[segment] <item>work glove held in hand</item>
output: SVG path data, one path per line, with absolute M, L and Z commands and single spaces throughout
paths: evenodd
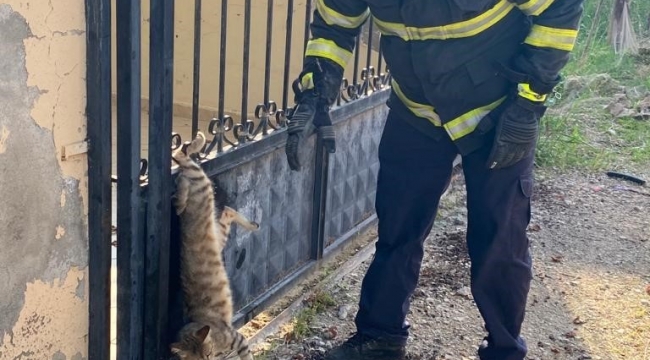
M 545 112 L 546 108 L 542 103 L 536 103 L 518 96 L 516 96 L 500 115 L 496 129 L 495 136 L 490 155 L 488 156 L 487 166 L 492 169 L 498 169 L 508 167 L 517 163 L 533 153 L 535 148 L 539 131 L 539 121 Z
M 314 121 L 316 115 L 318 98 L 312 92 L 303 96 L 301 100 L 290 114 L 288 124 L 288 136 L 285 151 L 290 169 L 296 171 L 300 170 L 299 154 L 305 140 L 317 130 Z
M 329 108 L 336 99 L 340 86 L 342 75 L 339 70 L 326 62 L 311 59 L 307 67 L 293 84 L 293 89 L 297 106 L 288 115 L 288 137 L 285 149 L 287 160 L 291 170 L 298 171 L 301 167 L 299 156 L 305 140 L 317 131 L 319 131 L 327 151 L 331 153 L 335 151 L 335 136 L 329 113 Z

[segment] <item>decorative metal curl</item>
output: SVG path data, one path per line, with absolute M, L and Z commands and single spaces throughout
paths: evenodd
M 177 132 L 172 132 L 171 139 L 171 150 L 174 151 L 175 151 L 183 145 L 182 139 L 180 135 L 181 134 L 175 133 Z M 185 149 L 182 150 L 185 151 Z
M 140 166 L 138 174 L 139 174 L 139 180 L 141 184 L 147 181 L 148 177 L 148 163 L 147 159 L 141 158 L 140 161 Z M 111 182 L 113 183 L 117 183 L 117 175 L 111 175 Z
M 227 115 L 220 119 L 216 118 L 212 118 L 209 125 L 208 131 L 213 137 L 212 141 L 208 147 L 205 152 L 209 153 L 213 150 L 216 145 L 218 154 L 219 153 L 223 152 L 223 145 L 224 141 L 234 147 L 237 145 L 226 138 L 224 133 L 231 131 L 234 126 L 234 121 L 232 117 Z
M 255 123 L 251 120 L 245 120 L 245 121 L 234 126 L 233 131 L 234 136 L 237 140 L 237 144 L 233 146 L 238 146 L 245 143 L 245 142 L 254 140 L 256 128 L 255 130 Z
M 259 120 L 258 126 L 255 130 L 253 136 L 257 135 L 261 129 L 263 135 L 268 135 L 268 127 L 270 127 L 274 130 L 278 130 L 280 128 L 270 120 L 276 115 L 278 110 L 277 105 L 274 101 L 269 101 L 268 104 L 261 103 L 256 106 L 255 111 L 255 118 Z
M 140 182 L 144 182 L 148 180 L 148 161 L 149 160 L 141 158 L 143 159 L 140 159 L 140 163 L 139 178 Z
M 366 94 L 367 90 L 374 92 L 384 89 L 390 82 L 390 73 L 387 71 L 386 73 L 376 74 L 376 69 L 372 66 L 363 69 L 359 74 L 359 82 L 356 84 L 350 84 L 349 80 L 345 78 L 342 79 L 341 90 L 339 95 L 338 104 L 342 101 L 348 103 L 357 100 L 362 97 L 372 95 L 370 94 Z

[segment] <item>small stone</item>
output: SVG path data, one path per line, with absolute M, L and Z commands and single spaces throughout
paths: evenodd
M 460 216 L 453 218 L 453 224 L 458 226 L 465 225 L 465 220 Z
M 349 313 L 350 307 L 349 305 L 343 305 L 339 307 L 338 313 L 337 315 L 339 319 L 343 320 L 347 319 Z
M 470 296 L 471 298 L 471 290 L 469 287 L 465 286 L 459 288 L 456 292 L 457 295 L 469 298 Z

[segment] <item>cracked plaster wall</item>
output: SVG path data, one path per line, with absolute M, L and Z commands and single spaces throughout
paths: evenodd
M 84 4 L 83 0 L 1 0 L 0 5 L 0 200 L 0 359 L 84 359 L 87 354 L 88 301 L 87 286 L 87 161 L 85 152 L 62 159 L 64 147 L 85 141 L 86 134 L 85 101 L 85 25 Z

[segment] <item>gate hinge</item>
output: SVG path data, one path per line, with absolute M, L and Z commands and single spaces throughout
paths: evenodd
M 71 157 L 78 155 L 83 154 L 88 152 L 88 142 L 85 140 L 83 141 L 67 145 L 63 147 L 62 156 L 61 154 L 62 159 L 60 160 L 64 161 Z

